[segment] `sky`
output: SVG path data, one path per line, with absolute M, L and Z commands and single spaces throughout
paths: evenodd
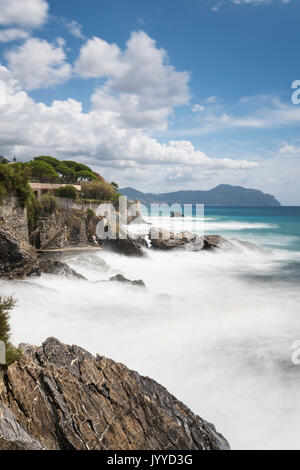
M 72 159 L 86 163 L 99 172 L 109 181 L 117 181 L 120 187 L 130 186 L 143 191 L 162 192 L 190 189 L 209 189 L 221 183 L 255 188 L 274 195 L 285 205 L 300 205 L 300 105 L 291 96 L 298 91 L 291 86 L 300 76 L 299 34 L 300 0 L 127 0 L 0 0 L 0 155 L 24 161 L 39 155 L 51 155 L 60 159 Z

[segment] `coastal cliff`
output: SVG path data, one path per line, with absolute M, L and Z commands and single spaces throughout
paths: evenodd
M 37 261 L 37 256 L 35 250 L 29 243 L 29 237 L 27 215 L 26 208 L 22 208 L 18 201 L 17 197 L 13 196 L 5 197 L 4 203 L 0 205 L 0 278 L 12 279 L 13 278 L 23 278 L 33 267 Z
M 141 376 L 123 365 L 101 356 L 95 357 L 79 347 L 66 345 L 53 338 L 49 338 L 39 347 L 20 345 L 23 354 L 18 361 L 0 372 L 0 449 L 15 449 L 90 450 L 225 450 L 230 448 L 225 438 L 215 430 L 214 426 L 195 414 L 173 396 L 163 387 L 150 378 Z

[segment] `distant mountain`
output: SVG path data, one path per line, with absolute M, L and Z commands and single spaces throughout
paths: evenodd
M 269 194 L 266 194 L 259 190 L 246 188 L 239 186 L 233 186 L 225 184 L 222 184 L 208 191 L 194 190 L 186 190 L 159 194 L 145 193 L 129 187 L 120 189 L 119 192 L 130 200 L 140 200 L 143 204 L 160 203 L 166 203 L 170 205 L 177 203 L 182 204 L 204 204 L 208 206 L 281 206 L 280 202 L 273 196 Z

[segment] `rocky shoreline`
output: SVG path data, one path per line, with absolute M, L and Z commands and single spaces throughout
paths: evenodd
M 39 347 L 27 345 L 20 345 L 23 354 L 19 360 L 7 368 L 0 370 L 0 449 L 39 450 L 45 449 L 54 450 L 189 450 L 229 450 L 229 445 L 226 439 L 216 431 L 214 426 L 196 415 L 154 380 L 142 376 L 123 365 L 99 355 L 95 357 L 79 347 L 66 345 L 53 338 L 49 338 Z
M 155 381 L 101 356 L 94 357 L 86 351 L 76 346 L 65 345 L 51 337 L 40 347 L 20 345 L 21 356 L 16 363 L 0 369 L 0 449 L 63 450 L 71 449 L 156 450 L 221 450 L 230 449 L 227 440 L 215 430 L 214 426 L 197 416 Z M 73 214 L 79 220 L 77 230 L 73 232 L 72 213 L 59 212 L 57 220 L 53 215 L 47 219 L 42 220 L 33 235 L 28 233 L 26 210 L 22 211 L 16 201 L 11 200 L 8 211 L 0 208 L 0 279 L 23 279 L 27 277 L 49 274 L 73 278 L 83 282 L 88 280 L 67 265 L 68 257 L 79 250 L 111 250 L 126 256 L 148 256 L 151 250 L 228 251 L 256 250 L 256 246 L 237 240 L 226 240 L 218 235 L 199 236 L 190 232 L 166 234 L 162 229 L 152 228 L 150 236 L 133 237 L 123 228 L 117 226 L 117 237 L 113 240 L 99 241 L 96 236 L 96 219 L 93 224 L 87 223 L 86 214 Z M 117 273 L 104 282 L 118 282 L 131 287 L 143 289 L 147 287 L 141 279 L 131 280 Z

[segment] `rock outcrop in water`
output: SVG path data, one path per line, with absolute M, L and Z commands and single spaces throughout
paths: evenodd
M 0 371 L 0 449 L 5 449 L 102 450 L 186 450 L 197 450 L 228 449 L 229 445 L 224 437 L 216 432 L 214 426 L 194 414 L 158 383 L 104 357 L 95 357 L 79 347 L 65 345 L 51 337 L 40 347 L 21 345 L 23 356 L 6 370 Z
M 130 285 L 138 287 L 142 287 L 144 288 L 146 287 L 144 281 L 139 279 L 140 280 L 130 280 L 126 278 L 121 274 L 118 274 L 110 278 L 110 281 L 113 282 L 119 282 Z
M 82 280 L 86 280 L 86 278 L 71 268 L 64 262 L 54 258 L 54 259 L 49 256 L 44 257 L 40 258 L 38 264 L 26 275 L 31 276 L 40 276 L 45 273 L 46 274 L 58 275 L 60 276 Z

